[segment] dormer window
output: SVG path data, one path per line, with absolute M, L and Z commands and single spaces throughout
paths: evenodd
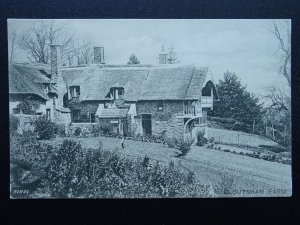
M 48 94 L 49 90 L 49 84 L 45 83 L 43 84 L 43 88 L 46 94 Z
M 70 86 L 70 94 L 71 98 L 79 98 L 80 94 L 80 86 Z
M 115 100 L 124 99 L 124 97 L 125 91 L 123 87 L 112 87 L 111 86 L 110 91 L 106 96 L 106 98 L 109 98 L 111 100 Z

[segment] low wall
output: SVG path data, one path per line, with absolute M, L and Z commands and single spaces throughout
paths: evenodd
M 65 132 L 66 136 L 76 136 L 75 133 L 76 129 L 79 128 L 81 129 L 79 137 L 80 136 L 92 136 L 95 132 L 93 131 L 99 130 L 99 124 L 97 123 L 70 123 L 72 124 L 65 125 Z

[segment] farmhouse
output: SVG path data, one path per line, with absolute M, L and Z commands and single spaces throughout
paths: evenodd
M 213 109 L 213 101 L 219 99 L 214 83 L 207 78 L 208 67 L 201 67 L 166 64 L 166 54 L 159 54 L 159 65 L 107 65 L 104 61 L 104 47 L 94 47 L 94 65 L 75 67 L 64 67 L 60 65 L 59 45 L 51 45 L 51 55 L 50 70 L 27 66 L 15 65 L 10 66 L 10 113 L 19 113 L 17 105 L 28 95 L 32 95 L 36 101 L 40 102 L 41 107 L 36 113 L 45 114 L 48 118 L 57 123 L 71 124 L 82 126 L 95 123 L 105 123 L 112 127 L 113 131 L 121 134 L 128 135 L 138 134 L 143 135 L 160 135 L 164 133 L 180 134 L 196 126 L 202 127 L 206 125 L 206 112 Z M 23 81 L 18 79 L 24 75 Z

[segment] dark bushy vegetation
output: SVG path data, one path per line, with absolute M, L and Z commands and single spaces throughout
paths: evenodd
M 184 156 L 190 151 L 191 147 L 192 143 L 193 145 L 194 139 L 189 135 L 184 136 L 186 137 L 178 138 L 177 141 L 177 146 L 181 153 L 176 157 Z
M 197 134 L 197 145 L 200 146 L 204 146 L 206 143 L 207 145 L 208 139 L 204 137 L 205 132 L 201 131 L 198 131 Z
M 111 124 L 110 124 L 107 122 L 101 122 L 99 123 L 100 127 L 100 131 L 105 135 L 111 135 L 113 132 Z
M 53 146 L 41 144 L 37 139 L 33 139 L 24 146 L 21 145 L 23 136 L 15 136 L 11 145 L 12 197 L 21 197 L 14 195 L 13 189 L 26 189 L 31 191 L 26 197 L 34 197 L 67 198 L 71 197 L 80 198 L 98 198 L 125 197 L 130 198 L 143 197 L 201 197 L 207 194 L 205 187 L 200 185 L 192 172 L 187 174 L 179 170 L 172 161 L 169 165 L 164 166 L 152 161 L 147 156 L 143 159 L 129 159 L 121 156 L 117 150 L 110 152 L 104 150 L 101 142 L 98 149 L 83 149 L 80 144 L 66 139 L 60 146 Z
M 48 140 L 54 137 L 55 136 L 56 128 L 56 124 L 52 122 L 45 117 L 39 117 L 35 122 L 35 131 L 38 136 L 39 139 Z
M 10 115 L 9 122 L 10 133 L 15 134 L 17 131 L 19 124 L 19 120 L 16 116 Z

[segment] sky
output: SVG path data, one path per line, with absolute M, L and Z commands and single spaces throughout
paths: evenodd
M 188 65 L 192 64 L 202 67 L 209 67 L 211 77 L 216 82 L 224 77 L 224 72 L 228 71 L 233 72 L 240 78 L 242 83 L 247 85 L 247 90 L 258 96 L 265 95 L 265 87 L 272 84 L 284 84 L 285 82 L 279 74 L 280 58 L 279 42 L 270 31 L 273 21 L 290 25 L 290 20 L 279 21 L 275 20 L 204 20 L 200 19 L 194 20 L 177 19 L 171 20 L 140 20 L 136 19 L 132 20 L 106 20 L 102 19 L 96 20 L 84 20 L 63 20 L 66 24 L 68 29 L 75 32 L 75 36 L 77 40 L 90 40 L 97 46 L 103 46 L 105 50 L 106 63 L 111 64 L 125 64 L 131 54 L 135 54 L 142 64 L 158 64 L 158 55 L 163 44 L 166 50 L 172 46 L 176 52 L 181 64 Z M 8 36 L 15 30 L 19 37 L 28 32 L 35 20 L 11 19 L 8 22 Z M 26 54 L 21 50 L 17 50 L 15 61 L 26 61 Z

